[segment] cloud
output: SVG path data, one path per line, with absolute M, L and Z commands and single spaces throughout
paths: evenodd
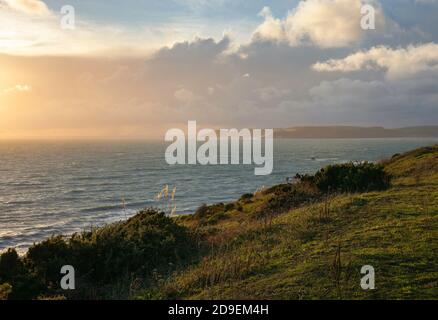
M 322 72 L 331 72 L 335 71 L 344 72 L 349 72 L 362 70 L 379 69 L 386 71 L 388 78 L 392 79 L 399 78 L 403 78 L 411 76 L 421 72 L 438 72 L 438 44 L 432 43 L 416 45 L 411 45 L 406 48 L 400 48 L 394 49 L 384 46 L 374 47 L 366 51 L 361 51 L 350 55 L 342 59 L 333 59 L 323 62 L 319 62 L 313 65 L 313 69 Z
M 0 93 L 2 95 L 8 94 L 16 92 L 28 92 L 32 90 L 32 88 L 30 85 L 24 84 L 16 84 L 18 85 L 1 90 Z
M 264 102 L 270 102 L 277 99 L 280 99 L 286 96 L 290 93 L 290 89 L 279 89 L 275 87 L 271 86 L 267 87 L 259 88 L 255 89 L 256 94 L 257 93 L 259 98 Z
M 231 42 L 230 38 L 228 36 L 224 36 L 220 41 L 216 41 L 212 38 L 200 38 L 198 37 L 191 41 L 178 42 L 169 47 L 165 47 L 157 51 L 151 60 L 157 61 L 185 60 L 180 62 L 193 64 L 194 63 L 204 62 L 204 59 L 215 60 L 219 58 L 221 54 L 225 53 L 229 49 Z
M 3 2 L 11 8 L 18 11 L 28 14 L 33 15 L 49 15 L 50 11 L 46 4 L 42 1 L 38 0 L 0 0 L 0 2 Z
M 174 96 L 176 99 L 178 101 L 182 103 L 187 104 L 192 103 L 196 98 L 195 94 L 189 90 L 185 89 L 186 88 L 182 88 L 175 91 Z
M 94 20 L 82 10 L 81 5 L 77 4 L 75 27 L 74 31 L 60 27 L 62 13 L 44 10 L 47 6 L 42 1 L 32 0 L 24 1 L 0 0 L 0 53 L 15 55 L 38 56 L 44 55 L 57 56 L 73 55 L 80 56 L 111 56 L 115 57 L 128 56 L 138 56 L 145 57 L 166 46 L 192 38 L 198 33 L 199 24 L 186 22 L 180 24 L 176 22 L 148 24 L 148 22 L 133 24 L 123 22 L 119 23 L 112 20 L 104 21 Z
M 274 18 L 269 8 L 265 7 L 260 14 L 265 20 L 255 31 L 253 35 L 253 40 L 265 40 L 277 42 L 283 42 L 293 46 L 304 44 L 313 44 L 325 48 L 349 46 L 357 44 L 361 41 L 366 32 L 360 28 L 361 14 L 361 6 L 366 3 L 370 3 L 370 1 L 356 0 L 309 0 L 307 1 L 300 1 L 297 7 L 286 16 L 284 20 Z M 376 28 L 382 31 L 384 29 L 385 19 L 383 12 L 380 6 L 376 1 L 371 2 L 376 10 Z
M 395 81 L 377 80 L 366 81 L 355 79 L 342 78 L 334 81 L 324 81 L 308 91 L 311 97 L 300 102 L 307 108 L 307 116 L 311 114 L 318 118 L 318 112 L 325 117 L 327 122 L 376 124 L 388 126 L 405 126 L 420 124 L 435 124 L 438 120 L 436 109 L 438 102 L 438 77 L 422 77 Z
M 376 72 L 368 74 L 366 70 L 358 70 L 348 78 L 338 79 L 339 74 L 328 72 L 314 72 L 310 67 L 317 61 L 327 61 L 334 55 L 339 57 L 348 56 L 349 49 L 342 48 L 327 50 L 318 47 L 279 45 L 271 42 L 251 43 L 234 53 L 228 54 L 229 41 L 226 37 L 220 40 L 198 38 L 161 49 L 149 58 L 129 57 L 110 59 L 83 57 L 36 58 L 8 57 L 2 65 L 7 66 L 6 74 L 17 73 L 15 83 L 38 83 L 38 90 L 24 95 L 10 95 L 8 103 L 16 116 L 12 118 L 4 115 L 0 125 L 8 126 L 11 122 L 16 127 L 49 127 L 53 125 L 94 130 L 100 128 L 141 128 L 132 130 L 141 132 L 143 127 L 174 127 L 189 120 L 196 120 L 205 125 L 226 127 L 230 126 L 253 127 L 278 127 L 296 124 L 332 124 L 395 125 L 426 124 L 437 120 L 433 111 L 438 103 L 438 76 L 420 72 L 410 77 L 389 79 Z M 248 54 L 245 59 L 239 58 L 242 52 Z M 161 130 L 154 135 L 160 137 Z M 48 122 L 47 114 L 51 115 Z
M 165 127 L 191 120 L 196 120 L 203 124 L 215 126 L 276 127 L 297 124 L 338 124 L 342 123 L 372 125 L 394 125 L 427 124 L 437 120 L 434 111 L 438 102 L 437 78 L 430 72 L 418 72 L 408 77 L 390 79 L 377 72 L 368 73 L 366 67 L 359 69 L 345 78 L 338 79 L 340 73 L 328 72 L 314 72 L 310 67 L 317 61 L 329 61 L 331 57 L 348 57 L 351 49 L 343 48 L 326 50 L 318 47 L 281 45 L 270 42 L 252 43 L 228 55 L 229 39 L 225 38 L 218 40 L 201 38 L 176 44 L 160 50 L 150 58 L 129 57 L 114 59 L 60 57 L 56 58 L 15 58 L 16 63 L 6 62 L 1 64 L 8 67 L 4 72 L 10 74 L 21 71 L 11 83 L 38 83 L 38 89 L 25 95 L 11 95 L 7 98 L 26 99 L 21 101 L 10 100 L 10 107 L 16 114 L 16 122 L 4 115 L 0 125 L 49 127 L 53 125 L 95 128 L 126 127 L 139 128 L 159 125 Z M 371 62 L 373 68 L 384 69 Z M 240 58 L 241 53 L 247 54 L 245 59 Z M 49 124 L 46 114 L 51 115 Z

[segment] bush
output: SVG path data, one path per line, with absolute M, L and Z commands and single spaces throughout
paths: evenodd
M 314 175 L 297 175 L 295 178 L 302 182 L 307 182 L 316 186 L 321 192 L 362 192 L 378 190 L 383 190 L 389 187 L 390 183 L 390 177 L 384 170 L 383 166 L 367 162 L 361 163 L 352 163 L 332 165 L 326 167 L 320 170 Z
M 148 209 L 140 212 L 135 216 L 124 222 L 115 223 L 92 231 L 72 235 L 69 239 L 61 236 L 52 237 L 29 248 L 24 258 L 20 259 L 14 250 L 10 249 L 0 257 L 0 283 L 7 282 L 12 285 L 12 292 L 8 298 L 35 298 L 39 296 L 54 296 L 65 293 L 60 290 L 59 283 L 62 276 L 60 272 L 62 265 L 72 265 L 75 269 L 76 281 L 80 284 L 72 294 L 79 294 L 86 295 L 87 291 L 99 296 L 99 290 L 110 284 L 137 276 L 147 280 L 151 277 L 154 270 L 159 269 L 163 272 L 169 272 L 173 268 L 186 262 L 191 256 L 193 246 L 191 236 L 186 228 L 177 224 L 163 213 Z
M 25 262 L 30 271 L 35 274 L 45 287 L 52 289 L 58 286 L 60 278 L 60 271 L 62 266 L 71 264 L 72 254 L 71 249 L 63 238 L 62 236 L 56 236 L 34 245 L 30 247 L 25 257 Z
M 0 255 L 0 281 L 1 279 L 5 280 L 9 280 L 15 278 L 22 271 L 23 267 L 22 263 L 15 249 L 8 249 L 7 251 Z
M 240 201 L 243 202 L 245 204 L 250 203 L 253 197 L 253 194 L 249 193 L 245 193 L 247 194 L 243 194 L 239 199 L 239 203 Z
M 268 202 L 255 214 L 259 217 L 263 217 L 266 215 L 278 214 L 303 205 L 313 202 L 321 197 L 321 195 L 317 188 L 306 182 L 302 182 L 295 184 L 286 184 L 278 185 L 266 190 L 265 193 L 270 195 Z
M 196 210 L 193 216 L 196 219 L 200 219 L 209 217 L 218 213 L 222 213 L 226 211 L 226 205 L 223 203 L 217 203 L 219 204 L 209 205 L 203 204 Z
M 34 298 L 43 287 L 40 281 L 32 274 L 29 271 L 25 266 L 15 250 L 13 249 L 9 249 L 0 256 L 0 283 L 8 283 L 8 290 L 4 285 L 2 288 L 4 297 L 7 290 L 8 299 L 29 299 Z
M 195 211 L 194 216 L 196 218 L 203 218 L 208 215 L 209 211 L 209 207 L 205 204 L 203 204 Z
M 125 275 L 133 273 L 143 276 L 149 276 L 155 268 L 166 266 L 170 263 L 177 263 L 185 260 L 190 254 L 191 242 L 189 234 L 185 228 L 177 224 L 163 213 L 152 210 L 144 210 L 125 222 L 110 225 L 91 232 L 73 236 L 69 241 L 69 245 L 74 263 L 69 264 L 78 266 L 78 270 L 86 276 L 86 280 L 98 284 L 104 284 L 119 279 Z
M 203 204 L 198 208 L 192 218 L 197 222 L 198 225 L 215 224 L 219 221 L 228 218 L 228 216 L 225 212 L 231 210 L 229 209 L 234 208 L 234 204 L 229 204 L 225 205 L 224 203 L 218 203 L 218 204 L 207 206 L 209 205 Z
M 3 283 L 5 284 L 0 284 L 0 300 L 7 300 L 9 296 L 12 291 L 12 286 L 8 283 Z

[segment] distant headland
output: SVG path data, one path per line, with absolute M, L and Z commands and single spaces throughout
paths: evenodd
M 383 127 L 369 127 L 347 126 L 301 126 L 285 128 L 274 129 L 274 137 L 286 139 L 303 138 L 336 139 L 334 138 L 413 138 L 426 137 L 424 138 L 438 137 L 438 125 L 436 126 L 421 126 L 387 129 Z

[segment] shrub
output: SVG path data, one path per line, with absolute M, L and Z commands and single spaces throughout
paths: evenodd
M 284 184 L 273 187 L 265 191 L 265 195 L 269 193 L 270 197 L 266 204 L 255 214 L 259 217 L 263 217 L 266 215 L 278 214 L 309 203 L 319 199 L 321 195 L 317 188 L 306 182 L 301 182 L 296 184 Z
M 195 211 L 194 216 L 196 218 L 202 218 L 206 216 L 209 212 L 209 207 L 205 204 L 203 204 Z
M 34 245 L 30 247 L 25 257 L 25 263 L 32 273 L 34 273 L 47 288 L 53 288 L 57 286 L 59 281 L 60 270 L 62 266 L 71 264 L 72 253 L 68 245 L 64 240 L 62 236 L 56 236 Z
M 222 203 L 217 203 L 219 204 L 210 205 L 210 206 L 205 204 L 201 205 L 195 212 L 193 216 L 195 219 L 199 219 L 208 217 L 214 215 L 218 213 L 222 213 L 227 210 L 226 209 L 226 205 Z
M 12 286 L 8 283 L 3 283 L 5 284 L 0 284 L 0 300 L 7 300 L 9 296 L 12 291 Z
M 6 290 L 7 292 L 8 299 L 29 299 L 34 298 L 43 287 L 34 274 L 31 274 L 25 266 L 15 250 L 13 249 L 9 249 L 0 256 L 0 283 L 8 283 L 8 287 L 3 286 L 3 295 L 6 296 Z
M 5 280 L 9 280 L 15 278 L 22 271 L 23 267 L 22 263 L 15 249 L 8 249 L 7 251 L 0 255 L 0 281 L 1 279 Z
M 198 208 L 192 218 L 197 222 L 198 225 L 215 224 L 219 221 L 228 218 L 228 214 L 224 213 L 232 208 L 234 208 L 234 204 L 231 203 L 232 207 L 228 204 L 226 205 L 222 203 L 217 204 L 208 206 L 209 205 L 203 204 Z
M 165 273 L 188 260 L 192 254 L 193 245 L 191 236 L 186 228 L 177 224 L 163 213 L 147 208 L 125 222 L 115 223 L 92 231 L 72 235 L 69 239 L 61 236 L 52 237 L 30 247 L 22 262 L 14 250 L 9 250 L 0 257 L 0 283 L 7 282 L 11 284 L 13 289 L 9 298 L 35 298 L 39 296 L 54 296 L 61 293 L 59 286 L 59 282 L 61 278 L 60 270 L 63 265 L 72 265 L 75 269 L 76 281 L 81 284 L 73 294 L 83 294 L 86 290 L 98 295 L 99 289 L 109 284 L 137 275 L 146 279 L 150 278 L 154 270 L 159 268 Z M 35 279 L 39 280 L 32 283 Z M 33 279 L 30 274 L 34 275 Z
M 243 202 L 244 204 L 249 203 L 250 203 L 253 197 L 253 194 L 249 193 L 245 193 L 247 194 L 243 194 L 239 199 L 239 201 Z
M 332 165 L 326 167 L 320 170 L 314 175 L 297 175 L 295 178 L 302 182 L 307 182 L 316 186 L 320 191 L 327 192 L 363 192 L 377 190 L 383 190 L 389 187 L 390 183 L 390 177 L 384 170 L 383 166 L 367 162 L 361 163 L 352 163 Z

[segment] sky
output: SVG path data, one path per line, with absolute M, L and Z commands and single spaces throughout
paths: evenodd
M 272 128 L 305 125 L 350 125 L 395 127 L 438 124 L 438 0 L 250 0 L 127 0 L 123 1 L 107 0 L 0 0 L 0 139 L 43 138 L 162 138 L 166 130 L 177 127 L 183 128 L 189 120 L 196 120 L 200 126 L 216 128 Z M 375 10 L 375 30 L 363 30 L 360 25 L 363 5 L 371 5 Z M 66 14 L 64 5 L 74 9 L 74 28 L 65 28 Z

